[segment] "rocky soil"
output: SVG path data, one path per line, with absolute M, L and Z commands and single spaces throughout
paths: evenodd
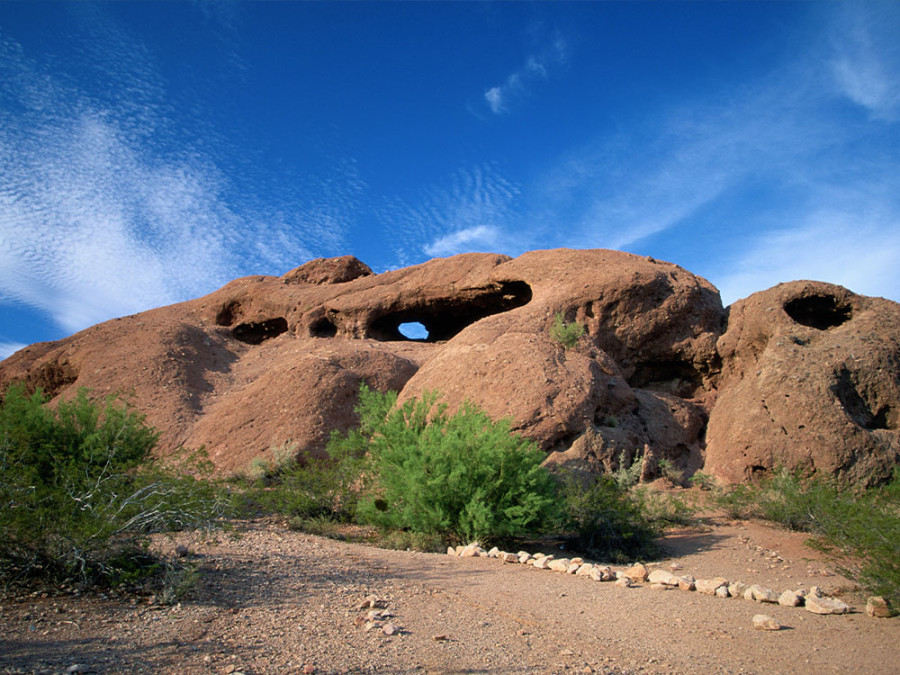
M 191 596 L 171 607 L 142 598 L 129 600 L 68 594 L 7 599 L 0 606 L 0 673 L 286 673 L 372 672 L 377 673 L 822 673 L 841 672 L 896 673 L 900 659 L 900 619 L 875 619 L 864 614 L 865 597 L 803 543 L 804 536 L 757 524 L 710 519 L 702 526 L 671 533 L 663 540 L 670 556 L 648 567 L 706 579 L 719 576 L 780 591 L 818 587 L 848 603 L 854 611 L 843 615 L 816 615 L 802 608 L 705 595 L 695 591 L 657 589 L 646 583 L 628 589 L 578 576 L 493 559 L 383 550 L 296 533 L 272 522 L 251 522 L 215 541 L 162 540 L 159 545 L 169 550 L 186 543 L 203 574 Z M 783 628 L 773 631 L 754 628 L 755 615 L 770 615 Z M 568 555 L 564 550 L 545 550 L 558 558 Z

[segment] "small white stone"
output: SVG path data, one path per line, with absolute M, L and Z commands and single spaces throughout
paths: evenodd
M 778 597 L 778 604 L 785 606 L 796 607 L 802 603 L 802 599 L 792 590 L 786 590 Z
M 810 612 L 823 615 L 834 614 L 844 614 L 849 613 L 850 609 L 849 605 L 837 599 L 822 597 L 818 595 L 810 595 L 805 598 L 805 608 Z
M 754 629 L 774 631 L 780 630 L 782 626 L 778 620 L 773 617 L 766 615 L 758 614 L 753 617 L 752 621 Z

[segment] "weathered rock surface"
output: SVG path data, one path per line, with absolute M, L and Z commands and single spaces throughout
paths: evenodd
M 220 473 L 241 472 L 255 459 L 285 448 L 313 459 L 322 452 L 332 430 L 345 430 L 357 422 L 353 410 L 360 381 L 380 390 L 398 389 L 402 400 L 438 389 L 451 409 L 468 399 L 496 418 L 509 417 L 515 430 L 539 443 L 550 465 L 591 472 L 613 471 L 640 458 L 642 480 L 656 479 L 661 458 L 688 477 L 700 468 L 727 481 L 739 481 L 779 465 L 806 468 L 868 484 L 887 478 L 900 456 L 900 304 L 859 296 L 838 287 L 812 282 L 787 283 L 738 302 L 726 313 L 712 284 L 674 265 L 620 252 L 597 250 L 555 250 L 530 252 L 515 259 L 493 254 L 466 254 L 377 275 L 353 256 L 313 260 L 280 277 L 246 277 L 202 298 L 103 323 L 57 342 L 33 344 L 0 363 L 0 388 L 16 380 L 65 398 L 84 385 L 96 393 L 133 392 L 133 403 L 161 433 L 159 453 L 204 445 Z M 584 325 L 587 331 L 575 347 L 567 350 L 549 334 L 556 313 Z M 407 340 L 399 328 L 407 322 L 420 322 L 428 332 L 427 340 Z
M 870 484 L 887 479 L 900 458 L 900 305 L 884 299 L 859 296 L 839 286 L 813 282 L 794 282 L 780 285 L 735 303 L 730 309 L 728 331 L 719 339 L 717 348 L 722 360 L 722 377 L 718 384 L 718 397 L 709 420 L 705 471 L 735 483 L 782 466 L 844 477 L 856 483 Z

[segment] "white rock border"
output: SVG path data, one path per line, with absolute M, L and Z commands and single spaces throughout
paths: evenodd
M 708 579 L 698 579 L 686 574 L 677 574 L 658 568 L 651 568 L 642 563 L 637 563 L 623 570 L 614 570 L 609 566 L 585 561 L 581 558 L 557 558 L 552 554 L 502 551 L 495 547 L 486 552 L 476 541 L 464 546 L 448 547 L 447 555 L 460 558 L 483 557 L 497 559 L 505 563 L 527 565 L 540 569 L 589 578 L 595 581 L 613 581 L 617 587 L 629 588 L 644 586 L 659 590 L 678 589 L 723 598 L 739 597 L 758 603 L 778 604 L 789 607 L 802 607 L 815 614 L 847 614 L 855 611 L 851 606 L 838 599 L 826 596 L 818 586 L 814 586 L 808 591 L 800 589 L 779 592 L 758 584 L 747 585 L 739 581 L 731 581 L 723 577 Z

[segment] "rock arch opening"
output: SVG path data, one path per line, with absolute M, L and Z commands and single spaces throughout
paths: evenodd
M 634 373 L 628 380 L 630 386 L 637 389 L 645 389 L 674 395 L 683 398 L 693 398 L 702 387 L 703 383 L 702 375 L 692 364 L 685 361 L 671 360 L 673 361 L 648 361 L 637 364 Z
M 422 324 L 418 322 L 407 322 L 399 324 L 398 331 L 406 338 L 415 341 L 427 341 L 429 336 L 428 329 Z
M 529 285 L 523 282 L 516 281 L 497 284 L 485 289 L 474 289 L 462 291 L 455 295 L 441 298 L 433 298 L 419 304 L 389 312 L 373 319 L 366 329 L 366 338 L 382 341 L 419 341 L 436 342 L 449 340 L 470 325 L 488 316 L 508 311 L 525 305 L 532 300 L 532 291 Z M 401 325 L 418 324 L 428 333 L 426 338 L 411 338 L 401 330 Z
M 784 304 L 784 311 L 797 323 L 820 330 L 826 330 L 840 326 L 849 320 L 852 314 L 851 307 L 832 295 L 818 294 L 793 299 Z

